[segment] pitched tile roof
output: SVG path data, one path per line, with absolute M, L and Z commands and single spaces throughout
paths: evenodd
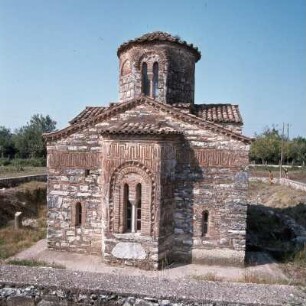
M 84 110 L 71 120 L 68 122 L 71 124 L 75 124 L 90 118 L 93 117 L 94 117 L 102 113 L 107 107 L 93 107 L 87 106 Z
M 187 103 L 177 103 L 172 105 L 176 108 L 184 110 L 187 109 L 194 109 L 194 114 L 202 119 L 217 123 L 226 123 L 243 124 L 238 105 L 226 104 L 207 104 L 191 105 Z M 108 109 L 110 109 L 116 105 L 120 104 L 122 103 L 111 103 L 109 107 L 92 107 L 88 106 L 80 113 L 76 117 L 69 121 L 70 124 L 76 124 L 91 118 L 93 118 L 101 114 Z
M 135 107 L 138 105 L 147 104 L 157 109 L 167 113 L 177 119 L 197 125 L 199 128 L 203 128 L 226 135 L 235 139 L 242 141 L 246 143 L 251 143 L 251 139 L 247 137 L 233 131 L 214 122 L 206 120 L 200 117 L 193 114 L 185 113 L 179 109 L 168 104 L 162 103 L 147 97 L 141 97 L 126 102 L 118 103 L 106 108 L 101 107 L 101 112 L 99 112 L 99 115 L 91 116 L 88 115 L 87 119 L 82 120 L 75 123 L 61 130 L 48 133 L 44 134 L 44 138 L 47 140 L 54 140 L 62 138 L 72 134 L 82 129 L 93 125 L 108 119 L 122 112 L 126 111 Z M 84 113 L 78 118 L 84 118 L 85 114 Z
M 140 44 L 144 42 L 161 41 L 165 41 L 170 42 L 186 47 L 192 51 L 196 56 L 196 61 L 197 61 L 201 58 L 201 54 L 197 47 L 196 47 L 192 44 L 188 44 L 185 40 L 181 40 L 179 36 L 173 36 L 170 34 L 166 32 L 157 31 L 155 32 L 147 33 L 139 37 L 132 40 L 130 40 L 120 45 L 117 51 L 117 55 L 119 56 L 121 52 L 125 50 L 129 47 L 133 45 Z
M 206 120 L 218 123 L 231 123 L 242 124 L 243 122 L 242 117 L 241 117 L 238 105 L 226 104 L 201 104 L 199 105 L 194 105 L 195 113 L 197 116 Z
M 165 124 L 140 123 L 138 122 L 126 122 L 115 126 L 113 126 L 109 128 L 104 129 L 100 132 L 103 134 L 122 135 L 120 134 L 135 135 L 150 135 L 148 134 L 157 135 L 177 135 L 184 134 L 180 131 L 178 131 Z

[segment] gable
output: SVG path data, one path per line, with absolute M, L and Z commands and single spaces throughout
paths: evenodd
M 81 114 L 72 120 L 72 124 L 66 128 L 58 131 L 46 134 L 44 136 L 47 141 L 56 140 L 70 135 L 85 128 L 93 126 L 109 126 L 118 119 L 123 122 L 127 120 L 129 121 L 154 123 L 161 122 L 167 123 L 170 127 L 175 122 L 181 122 L 188 125 L 194 126 L 195 129 L 205 130 L 217 135 L 221 135 L 246 143 L 250 143 L 251 139 L 240 134 L 236 133 L 217 124 L 191 114 L 187 114 L 174 107 L 143 96 L 142 98 L 136 99 L 126 102 L 118 103 L 102 109 L 95 108 L 96 115 L 92 116 L 88 116 L 86 112 Z M 174 129 L 184 131 L 179 123 L 173 125 Z

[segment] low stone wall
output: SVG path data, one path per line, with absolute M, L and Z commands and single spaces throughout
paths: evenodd
M 154 306 L 161 305 L 165 306 L 198 305 L 237 305 L 305 305 L 306 293 L 296 287 L 280 285 L 266 285 L 199 281 L 184 279 L 171 280 L 160 277 L 147 277 L 145 273 L 137 276 L 83 272 L 46 268 L 36 268 L 4 265 L 0 266 L 0 305 L 7 306 L 18 306 L 23 305 L 32 306 L 36 305 L 40 306 L 84 305 L 121 305 L 128 306 L 133 305 Z
M 0 188 L 9 188 L 17 186 L 23 183 L 29 182 L 32 181 L 43 181 L 43 182 L 47 181 L 47 174 L 43 174 L 41 175 L 31 175 L 18 177 L 4 178 L 0 178 Z
M 288 179 L 283 178 L 279 180 L 279 183 L 282 185 L 288 186 L 294 189 L 304 191 L 306 192 L 306 184 L 296 181 L 295 181 Z
M 299 182 L 284 178 L 278 179 L 280 178 L 274 178 L 272 182 L 275 184 L 279 184 L 284 186 L 288 186 L 292 188 L 297 190 L 301 190 L 306 192 L 306 184 L 304 183 Z M 260 181 L 266 183 L 270 183 L 270 179 L 266 177 L 250 177 L 249 180 L 252 181 Z

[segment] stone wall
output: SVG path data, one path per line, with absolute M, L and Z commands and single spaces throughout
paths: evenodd
M 50 142 L 47 147 L 48 151 L 48 157 L 47 161 L 48 171 L 48 185 L 47 190 L 48 212 L 48 230 L 47 234 L 48 242 L 48 246 L 55 249 L 98 254 L 101 254 L 101 216 L 102 212 L 101 203 L 101 188 L 99 182 L 101 171 L 100 163 L 101 159 L 99 142 L 96 128 L 88 128 L 80 133 L 76 133 L 68 137 L 58 141 Z M 75 207 L 77 203 L 81 203 L 83 216 L 81 224 L 76 223 Z

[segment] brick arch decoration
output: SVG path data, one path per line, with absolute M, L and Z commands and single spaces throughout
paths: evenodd
M 151 61 L 150 59 L 149 63 L 153 65 L 153 63 L 157 61 L 162 69 L 164 70 L 168 61 L 168 59 L 165 53 L 163 52 L 154 51 L 150 51 L 142 54 L 139 58 L 135 60 L 135 65 L 136 69 L 141 70 L 142 63 L 148 59 L 152 58 L 155 60 Z
M 142 181 L 151 186 L 151 195 L 150 199 L 151 203 L 150 218 L 150 236 L 154 236 L 154 227 L 156 215 L 155 211 L 156 211 L 155 193 L 156 189 L 155 177 L 151 171 L 146 166 L 139 162 L 129 161 L 122 164 L 114 170 L 110 180 L 109 207 L 109 229 L 112 233 L 116 232 L 115 223 L 115 214 L 114 210 L 115 200 L 115 195 L 119 193 L 120 183 L 125 175 L 132 173 L 137 173 L 142 179 Z

